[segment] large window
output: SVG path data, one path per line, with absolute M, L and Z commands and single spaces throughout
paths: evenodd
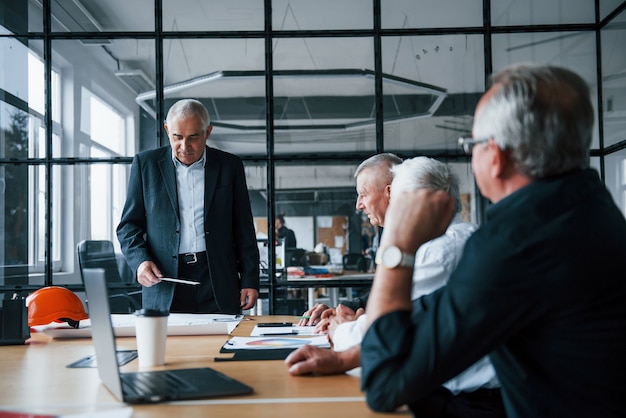
M 273 235 L 273 218 L 280 213 L 298 230 L 302 250 L 310 251 L 322 241 L 336 253 L 357 252 L 362 249 L 363 216 L 355 210 L 354 169 L 364 159 L 378 152 L 393 152 L 404 158 L 425 154 L 450 164 L 461 178 L 467 218 L 480 224 L 485 203 L 476 189 L 467 157 L 458 150 L 457 138 L 470 132 L 476 103 L 484 91 L 489 74 L 513 62 L 530 61 L 562 65 L 581 73 L 593 90 L 598 122 L 592 147 L 593 161 L 622 210 L 626 211 L 624 153 L 626 143 L 624 69 L 624 24 L 626 4 L 622 1 L 600 0 L 598 17 L 593 3 L 586 0 L 527 0 L 500 2 L 473 0 L 365 0 L 271 1 L 255 0 L 199 2 L 171 0 L 137 0 L 124 2 L 91 0 L 50 1 L 50 16 L 44 16 L 46 0 L 0 1 L 6 12 L 0 18 L 0 291 L 54 284 L 82 287 L 75 254 L 78 242 L 89 239 L 111 240 L 120 255 L 115 231 L 125 200 L 130 164 L 136 153 L 168 144 L 162 125 L 169 106 L 180 97 L 198 98 L 208 107 L 214 128 L 209 145 L 242 157 L 258 234 Z M 327 238 L 319 228 L 330 219 L 345 219 L 342 239 Z

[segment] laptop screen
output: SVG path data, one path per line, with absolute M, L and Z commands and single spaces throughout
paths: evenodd
M 108 299 L 108 293 L 106 285 L 105 273 L 103 269 L 83 269 L 83 275 L 84 283 L 87 296 L 87 301 L 88 311 L 91 322 L 91 332 L 97 360 L 97 367 L 100 378 L 105 385 L 113 394 L 118 400 L 123 400 L 121 380 L 117 360 L 115 338 L 112 324 Z
M 202 398 L 250 394 L 254 391 L 250 386 L 229 377 L 220 372 L 207 367 L 131 372 L 121 373 L 118 366 L 114 330 L 112 325 L 104 271 L 100 269 L 85 269 L 83 277 L 88 300 L 87 301 L 91 323 L 92 338 L 96 353 L 98 372 L 101 380 L 114 396 L 123 402 L 138 403 L 149 403 L 173 400 Z

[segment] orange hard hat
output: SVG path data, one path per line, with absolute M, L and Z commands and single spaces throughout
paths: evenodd
M 49 286 L 37 290 L 31 294 L 26 299 L 26 305 L 28 309 L 28 326 L 42 325 L 46 325 L 52 322 L 66 322 L 72 327 L 77 328 L 80 320 L 89 318 L 81 301 L 75 293 L 63 287 L 55 286 Z

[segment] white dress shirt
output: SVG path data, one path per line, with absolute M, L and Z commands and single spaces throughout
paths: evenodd
M 205 174 L 204 170 L 206 158 L 206 149 L 204 150 L 202 158 L 188 167 L 173 157 L 174 164 L 176 169 L 176 179 L 180 221 L 181 228 L 180 233 L 180 237 L 179 254 L 200 252 L 206 250 L 206 244 L 204 236 L 204 192 L 205 186 L 204 182 Z
M 466 241 L 477 228 L 473 224 L 462 222 L 458 216 L 443 235 L 422 245 L 417 251 L 413 275 L 412 301 L 432 292 L 446 284 L 450 275 L 457 265 L 462 253 Z M 495 371 L 487 356 L 483 358 L 443 385 L 454 394 L 464 391 L 473 391 L 481 387 L 492 388 L 500 386 Z M 355 321 L 345 323 L 338 325 L 333 336 L 334 351 L 344 351 L 351 347 L 360 344 L 365 332 L 366 315 L 364 313 Z M 360 367 L 347 372 L 352 375 L 360 376 Z

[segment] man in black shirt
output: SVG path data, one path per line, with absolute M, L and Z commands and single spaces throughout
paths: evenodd
M 493 84 L 477 105 L 472 138 L 461 138 L 460 143 L 472 159 L 472 167 L 480 192 L 494 204 L 486 211 L 486 220 L 467 242 L 461 260 L 446 286 L 412 304 L 410 298 L 412 268 L 399 265 L 396 259 L 383 257 L 378 267 L 367 306 L 369 326 L 361 347 L 362 383 L 369 406 L 378 411 L 390 411 L 404 404 L 413 405 L 480 357 L 489 354 L 500 381 L 507 417 L 626 417 L 626 355 L 626 282 L 623 275 L 626 270 L 626 220 L 594 170 L 589 169 L 589 153 L 594 123 L 594 112 L 586 82 L 568 69 L 546 66 L 513 66 L 493 76 Z M 454 202 L 446 193 L 421 189 L 392 194 L 379 251 L 395 247 L 402 253 L 414 254 L 417 247 L 445 231 L 454 211 Z

